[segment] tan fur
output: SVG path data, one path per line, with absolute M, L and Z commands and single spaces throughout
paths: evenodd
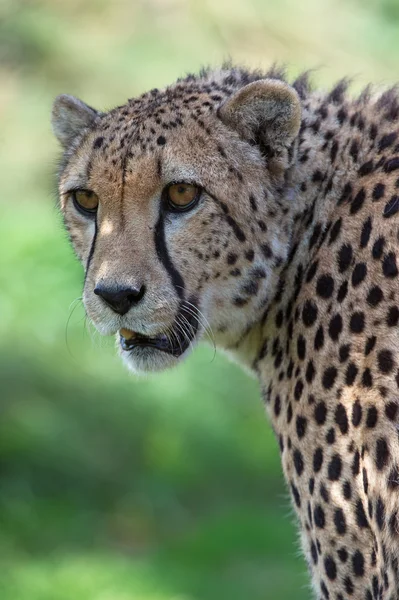
M 399 393 L 398 283 L 397 252 L 399 233 L 399 104 L 395 90 L 371 99 L 367 91 L 356 99 L 348 98 L 344 81 L 328 93 L 311 92 L 303 76 L 290 87 L 276 70 L 265 75 L 230 69 L 193 75 L 160 92 L 155 90 L 95 119 L 92 124 L 77 130 L 55 114 L 55 132 L 64 144 L 64 131 L 76 133 L 69 139 L 60 173 L 61 205 L 75 250 L 87 269 L 84 293 L 86 311 L 101 333 L 112 334 L 123 328 L 149 335 L 172 331 L 183 302 L 189 301 L 199 320 L 198 341 L 210 323 L 217 343 L 256 375 L 281 449 L 283 469 L 301 525 L 303 545 L 318 598 L 333 600 L 399 600 L 399 443 L 398 439 Z M 139 304 L 120 317 L 92 293 L 99 280 L 126 285 L 145 285 L 146 293 Z M 188 181 L 204 188 L 199 203 L 187 213 L 171 214 L 164 208 L 163 189 L 172 181 Z M 95 191 L 100 200 L 95 244 L 92 248 L 95 225 L 76 211 L 67 192 L 74 186 Z M 171 367 L 178 359 L 156 350 L 133 354 L 120 351 L 129 367 L 140 372 Z M 161 215 L 168 258 L 185 284 L 182 293 L 159 247 L 158 223 Z

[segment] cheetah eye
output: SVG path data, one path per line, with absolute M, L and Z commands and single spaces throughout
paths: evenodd
M 171 210 L 177 212 L 182 212 L 190 209 L 198 202 L 201 192 L 201 188 L 195 185 L 181 182 L 169 185 L 164 191 L 164 194 L 166 199 L 167 207 Z
M 98 196 L 93 192 L 89 190 L 76 190 L 71 192 L 71 196 L 75 207 L 78 211 L 86 216 L 90 216 L 94 215 L 97 211 L 98 206 L 99 202 Z

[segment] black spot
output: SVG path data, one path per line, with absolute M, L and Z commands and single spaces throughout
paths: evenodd
M 357 193 L 351 204 L 350 212 L 352 215 L 357 213 L 362 207 L 364 203 L 365 197 L 365 192 L 363 188 Z
M 318 280 L 317 279 L 316 291 L 319 296 L 325 299 L 327 299 L 331 297 L 333 293 L 334 289 L 334 280 L 330 275 L 327 274 L 320 276 Z
M 362 408 L 358 398 L 354 404 L 352 408 L 352 423 L 354 427 L 358 427 L 360 423 L 362 418 Z
M 234 265 L 236 262 L 238 257 L 237 256 L 235 253 L 229 253 L 227 257 L 227 264 L 232 265 Z
M 250 203 L 253 211 L 256 212 L 258 209 L 255 197 L 251 194 L 250 193 L 249 200 L 250 198 Z
M 329 241 L 329 245 L 331 245 L 337 238 L 340 232 L 342 224 L 342 220 L 340 217 L 334 224 L 331 229 Z
M 349 357 L 350 353 L 350 344 L 345 344 L 341 346 L 340 345 L 339 354 L 339 359 L 341 363 L 345 362 Z
M 353 476 L 357 476 L 359 474 L 360 470 L 360 455 L 358 451 L 356 451 L 353 458 L 352 467 L 352 472 Z
M 383 265 L 383 273 L 386 277 L 391 278 L 397 277 L 398 273 L 398 271 L 396 261 L 396 256 L 393 252 L 389 252 L 384 256 Z
M 332 481 L 336 481 L 340 478 L 342 470 L 342 461 L 339 455 L 335 454 L 332 458 L 328 466 L 328 478 Z
M 273 257 L 273 253 L 270 247 L 267 243 L 266 243 L 261 246 L 261 249 L 265 257 L 266 258 L 268 259 Z
M 352 246 L 349 244 L 344 244 L 341 248 L 338 253 L 338 264 L 339 270 L 342 274 L 350 265 L 352 260 L 353 253 Z
M 395 131 L 385 135 L 380 139 L 378 146 L 379 152 L 381 152 L 393 144 L 396 139 L 397 135 Z
M 309 383 L 309 384 L 313 381 L 315 374 L 315 368 L 313 363 L 314 362 L 310 360 L 307 366 L 305 375 L 307 383 Z
M 392 197 L 387 203 L 384 208 L 383 215 L 384 218 L 390 218 L 399 212 L 399 196 L 395 195 L 392 196 Z
M 372 250 L 372 255 L 374 259 L 379 260 L 382 256 L 384 248 L 385 243 L 385 239 L 382 237 L 380 237 L 374 242 Z
M 358 149 L 359 151 L 358 142 L 355 140 L 353 140 L 350 149 L 350 153 L 355 162 L 356 160 L 357 162 L 358 154 Z M 355 124 L 354 123 L 354 116 L 352 116 L 351 119 L 351 124 Z
M 359 334 L 363 332 L 365 325 L 365 320 L 364 313 L 359 311 L 352 314 L 349 325 L 352 333 Z
M 315 524 L 318 528 L 323 529 L 325 525 L 325 515 L 324 511 L 320 505 L 316 505 L 316 506 L 314 510 L 314 520 Z
M 338 425 L 340 429 L 342 434 L 346 434 L 348 431 L 348 420 L 346 410 L 344 406 L 340 403 L 339 403 L 336 409 L 335 414 L 335 421 L 337 425 Z
M 104 141 L 104 137 L 101 136 L 96 138 L 93 144 L 93 148 L 96 149 L 101 148 L 101 145 L 102 147 Z
M 322 326 L 320 326 L 317 331 L 315 336 L 314 345 L 315 350 L 318 350 L 322 348 L 324 344 L 324 331 Z
M 327 410 L 326 405 L 324 401 L 320 401 L 315 407 L 314 412 L 314 416 L 316 421 L 318 425 L 322 425 L 324 424 L 326 420 Z
M 387 173 L 391 172 L 395 170 L 399 169 L 399 157 L 394 157 L 390 159 L 389 159 L 384 163 L 383 170 Z
M 355 288 L 356 287 L 362 283 L 365 278 L 367 274 L 367 267 L 365 263 L 358 263 L 355 267 L 352 274 L 352 284 Z
M 375 406 L 371 406 L 368 410 L 366 420 L 366 424 L 368 428 L 373 428 L 376 426 L 378 418 L 378 412 Z
M 393 489 L 397 489 L 399 486 L 399 470 L 396 466 L 392 468 L 388 477 L 388 484 L 389 488 Z
M 338 291 L 337 297 L 337 301 L 341 303 L 345 298 L 347 294 L 348 290 L 348 282 L 346 281 L 344 281 L 341 285 Z
M 166 138 L 162 135 L 157 138 L 157 144 L 160 145 L 165 145 L 166 141 Z
M 298 338 L 297 343 L 297 349 L 298 357 L 300 360 L 304 360 L 306 356 L 306 341 L 305 339 L 301 334 Z
M 318 555 L 316 547 L 312 539 L 311 546 L 311 555 L 314 565 L 317 565 L 318 561 Z
M 387 442 L 385 438 L 378 438 L 376 445 L 376 465 L 378 470 L 383 470 L 387 465 L 389 458 L 390 453 L 389 448 Z
M 380 287 L 376 285 L 370 289 L 367 297 L 367 301 L 372 307 L 376 307 L 383 299 L 383 293 Z
M 355 508 L 357 525 L 361 528 L 368 528 L 369 526 L 365 511 L 362 502 L 359 498 L 357 502 Z
M 376 516 L 377 524 L 380 530 L 382 530 L 384 526 L 385 522 L 385 506 L 380 496 L 379 496 L 377 500 L 376 509 Z
M 309 268 L 309 269 L 306 275 L 306 282 L 309 283 L 313 278 L 317 270 L 318 265 L 318 261 L 314 261 Z
M 369 160 L 360 167 L 358 171 L 359 176 L 365 176 L 369 174 L 373 171 L 373 161 L 371 160 Z
M 297 435 L 299 439 L 303 438 L 306 432 L 307 424 L 307 420 L 305 417 L 301 416 L 297 416 L 296 423 L 296 427 Z
M 251 249 L 250 249 L 246 251 L 245 255 L 246 259 L 250 262 L 252 262 L 254 258 L 254 251 Z
M 393 356 L 391 351 L 387 349 L 379 351 L 377 357 L 378 367 L 381 373 L 388 374 L 393 371 L 394 365 L 394 361 Z
M 323 374 L 322 381 L 323 387 L 326 389 L 330 389 L 334 386 L 335 380 L 337 376 L 337 369 L 333 366 L 331 367 L 326 368 Z
M 303 382 L 299 379 L 296 384 L 294 390 L 294 397 L 296 401 L 299 401 L 302 395 L 304 386 Z
M 353 385 L 355 380 L 358 373 L 358 368 L 355 363 L 351 362 L 348 365 L 345 376 L 345 383 L 348 387 Z
M 385 409 L 385 413 L 388 419 L 392 421 L 396 421 L 396 418 L 399 406 L 397 402 L 390 402 L 386 405 Z
M 346 549 L 347 548 L 341 547 L 337 552 L 338 556 L 341 561 L 341 562 L 346 563 L 346 562 L 348 558 L 348 553 Z
M 331 162 L 334 162 L 338 151 L 338 146 L 339 148 L 338 142 L 335 140 L 333 140 L 333 141 L 330 152 L 330 156 Z
M 236 237 L 240 242 L 244 242 L 246 241 L 246 237 L 244 233 L 237 223 L 236 222 L 230 215 L 226 215 L 226 220 L 227 222 L 231 227 Z
M 308 327 L 312 326 L 315 322 L 317 318 L 318 312 L 317 305 L 311 300 L 307 300 L 304 305 L 302 313 L 302 319 L 305 326 Z
M 335 511 L 334 516 L 334 523 L 338 534 L 343 535 L 346 533 L 346 521 L 344 513 L 342 509 L 338 507 Z
M 326 600 L 330 600 L 330 595 L 325 584 L 323 580 L 321 580 L 320 587 L 323 595 L 325 599 Z
M 389 308 L 386 319 L 386 322 L 389 327 L 396 327 L 398 323 L 399 319 L 399 308 L 395 305 L 394 305 Z
M 350 500 L 352 496 L 352 490 L 350 482 L 348 480 L 344 482 L 343 487 L 343 493 L 344 497 L 346 500 Z
M 314 227 L 312 234 L 309 240 L 309 248 L 311 249 L 317 242 L 320 236 L 321 232 L 322 229 L 320 224 L 317 223 Z
M 300 495 L 297 488 L 296 487 L 292 482 L 291 484 L 291 488 L 295 503 L 298 508 L 302 507 L 301 506 L 301 502 Z
M 370 236 L 372 229 L 372 222 L 370 216 L 364 223 L 362 229 L 360 241 L 360 246 L 361 248 L 365 248 L 369 242 Z
M 376 342 L 376 336 L 372 336 L 368 338 L 367 338 L 365 346 L 365 356 L 366 356 L 374 349 Z
M 363 488 L 366 495 L 367 495 L 368 491 L 368 480 L 367 471 L 364 467 L 362 471 L 363 479 Z
M 363 555 L 360 550 L 356 550 L 352 558 L 352 563 L 354 575 L 358 577 L 362 577 L 364 574 L 364 559 Z
M 346 119 L 347 118 L 347 114 L 345 110 L 341 107 L 337 113 L 337 118 L 338 122 L 342 125 Z
M 327 505 L 329 502 L 329 494 L 327 489 L 323 482 L 322 484 L 321 482 L 320 489 L 320 495 L 321 497 Z
M 334 428 L 330 428 L 327 433 L 326 436 L 326 442 L 330 445 L 334 444 L 335 442 L 335 432 Z
M 318 447 L 315 452 L 313 458 L 313 466 L 315 473 L 319 472 L 322 466 L 323 462 L 323 451 L 321 447 Z
M 373 383 L 373 380 L 370 368 L 366 368 L 363 373 L 362 376 L 362 386 L 367 388 L 371 388 Z
M 348 594 L 351 595 L 353 594 L 354 590 L 354 586 L 352 580 L 349 578 L 351 577 L 345 577 L 344 582 L 345 589 Z
M 304 467 L 303 457 L 301 453 L 298 449 L 295 449 L 293 456 L 295 469 L 299 477 L 303 474 Z
M 334 315 L 330 321 L 328 331 L 330 336 L 333 341 L 337 341 L 342 331 L 343 327 L 343 323 L 341 315 L 338 313 Z
M 274 407 L 274 414 L 277 416 L 275 417 L 279 416 L 279 415 L 281 411 L 281 399 L 279 394 L 277 394 L 275 398 Z
M 339 199 L 338 200 L 337 204 L 340 205 L 349 200 L 350 197 L 352 193 L 352 186 L 349 182 L 344 185 L 342 193 Z
M 382 183 L 377 183 L 374 188 L 373 191 L 372 195 L 373 201 L 377 201 L 381 199 L 384 195 L 385 189 L 385 185 Z
M 332 557 L 331 556 L 327 556 L 324 561 L 325 570 L 327 575 L 330 580 L 335 580 L 337 576 L 337 571 L 336 564 Z

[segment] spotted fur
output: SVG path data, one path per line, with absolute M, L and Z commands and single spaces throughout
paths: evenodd
M 64 127 L 59 103 L 55 108 L 54 128 L 65 149 L 60 171 L 61 205 L 73 244 L 86 269 L 84 300 L 89 315 L 102 333 L 116 333 L 122 326 L 148 335 L 171 326 L 182 302 L 197 308 L 211 326 L 217 343 L 256 375 L 280 447 L 283 470 L 301 526 L 303 546 L 318 600 L 399 600 L 399 320 L 398 297 L 399 189 L 399 100 L 395 88 L 375 96 L 368 88 L 357 98 L 349 97 L 345 80 L 326 93 L 311 90 L 305 74 L 292 83 L 301 104 L 300 131 L 285 144 L 268 135 L 276 123 L 265 121 L 257 135 L 249 135 L 246 112 L 234 123 L 224 120 L 225 106 L 245 86 L 264 79 L 284 82 L 284 74 L 277 69 L 265 74 L 228 67 L 187 77 L 163 91 L 153 90 L 105 114 L 86 109 L 81 122 Z M 124 317 L 116 315 L 92 294 L 96 283 L 103 278 L 146 285 L 146 297 Z M 173 216 L 162 209 L 162 188 L 172 180 L 197 182 L 204 190 L 198 206 L 188 213 Z M 73 186 L 96 191 L 102 205 L 97 220 L 89 223 L 73 209 L 66 192 Z M 124 357 L 135 369 L 150 370 L 171 366 L 176 360 L 156 352 Z M 200 319 L 198 338 L 204 333 L 205 323 Z

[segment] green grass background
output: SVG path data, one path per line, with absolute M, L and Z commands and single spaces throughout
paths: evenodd
M 263 412 L 254 381 L 209 348 L 201 348 L 176 371 L 140 381 L 126 373 L 114 355 L 113 342 L 99 337 L 87 324 L 79 301 L 83 273 L 71 252 L 54 204 L 54 174 L 57 150 L 48 125 L 52 99 L 57 93 L 70 92 L 105 110 L 151 87 L 159 87 L 205 64 L 217 64 L 228 57 L 246 65 L 266 68 L 272 61 L 286 62 L 291 75 L 305 68 L 317 68 L 313 80 L 324 87 L 343 74 L 355 75 L 354 90 L 370 80 L 386 85 L 398 78 L 399 50 L 399 2 L 395 0 L 128 0 L 25 0 L 0 0 L 0 545 L 0 600 L 300 600 L 311 597 L 304 563 L 299 554 L 295 528 L 280 471 L 277 446 Z

